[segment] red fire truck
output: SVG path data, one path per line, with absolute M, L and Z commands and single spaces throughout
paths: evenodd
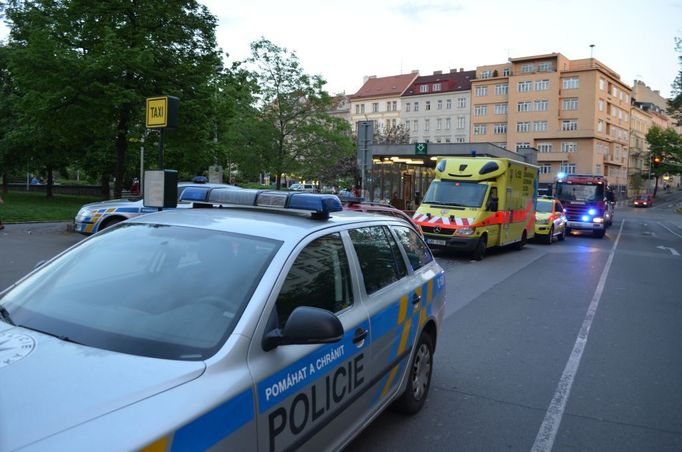
M 602 238 L 605 233 L 605 229 L 611 225 L 613 221 L 615 200 L 614 194 L 608 185 L 608 181 L 604 176 L 594 175 L 572 175 L 561 175 L 556 179 L 555 195 L 562 203 L 565 209 L 567 218 L 567 233 L 574 229 L 592 232 L 595 237 Z

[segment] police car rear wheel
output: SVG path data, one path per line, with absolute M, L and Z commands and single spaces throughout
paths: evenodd
M 547 244 L 550 245 L 552 244 L 553 240 L 554 230 L 553 226 L 552 226 L 549 233 L 545 239 Z
M 419 340 L 410 368 L 407 386 L 404 393 L 397 399 L 392 408 L 396 410 L 408 414 L 414 414 L 421 410 L 426 400 L 430 385 L 433 363 L 433 342 L 429 334 L 423 333 Z
M 565 227 L 559 235 L 558 234 L 558 239 L 559 241 L 563 241 L 565 239 L 566 235 L 566 229 Z

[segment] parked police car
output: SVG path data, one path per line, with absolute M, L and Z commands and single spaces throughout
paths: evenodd
M 120 199 L 101 201 L 83 205 L 79 210 L 74 220 L 74 230 L 85 235 L 93 234 L 108 227 L 131 218 L 147 213 L 158 211 L 158 208 L 145 207 L 142 198 L 133 198 L 129 199 Z M 235 186 L 226 184 L 215 184 L 180 182 L 178 186 L 178 207 L 191 207 L 192 201 L 205 201 L 211 190 L 215 188 L 228 188 L 239 189 Z
M 225 202 L 243 202 L 251 207 L 228 204 L 206 208 L 168 210 L 134 218 L 88 238 L 31 273 L 0 295 L 1 318 L 0 325 L 0 450 L 132 450 L 150 446 L 151 450 L 331 450 L 341 448 L 389 404 L 412 414 L 422 407 L 429 389 L 438 330 L 444 314 L 444 274 L 420 236 L 403 220 L 343 211 L 337 196 L 233 189 L 220 194 Z

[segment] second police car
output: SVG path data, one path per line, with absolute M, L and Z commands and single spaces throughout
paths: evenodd
M 567 220 L 563 206 L 559 200 L 548 197 L 539 197 L 537 203 L 535 217 L 535 238 L 547 244 L 552 244 L 555 237 L 560 241 L 564 240 L 566 236 Z
M 403 220 L 344 211 L 334 195 L 233 190 L 222 192 L 223 201 L 245 203 L 251 207 L 224 204 L 217 208 L 178 209 L 139 216 L 90 237 L 39 268 L 0 295 L 0 376 L 3 386 L 0 401 L 0 419 L 0 450 L 186 450 L 223 449 L 253 451 L 340 449 L 390 404 L 410 414 L 420 410 L 428 394 L 439 327 L 444 315 L 445 275 L 420 236 Z

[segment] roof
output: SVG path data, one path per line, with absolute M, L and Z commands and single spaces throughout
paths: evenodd
M 413 82 L 420 74 L 416 73 L 405 74 L 383 77 L 370 77 L 357 92 L 349 97 L 350 101 L 362 98 L 400 96 Z
M 476 70 L 452 72 L 442 74 L 436 74 L 418 77 L 404 93 L 403 96 L 433 94 L 437 94 L 445 92 L 462 91 L 471 90 L 471 82 L 476 76 Z M 418 86 L 435 83 L 433 82 L 441 82 L 442 86 L 440 91 L 420 92 Z

